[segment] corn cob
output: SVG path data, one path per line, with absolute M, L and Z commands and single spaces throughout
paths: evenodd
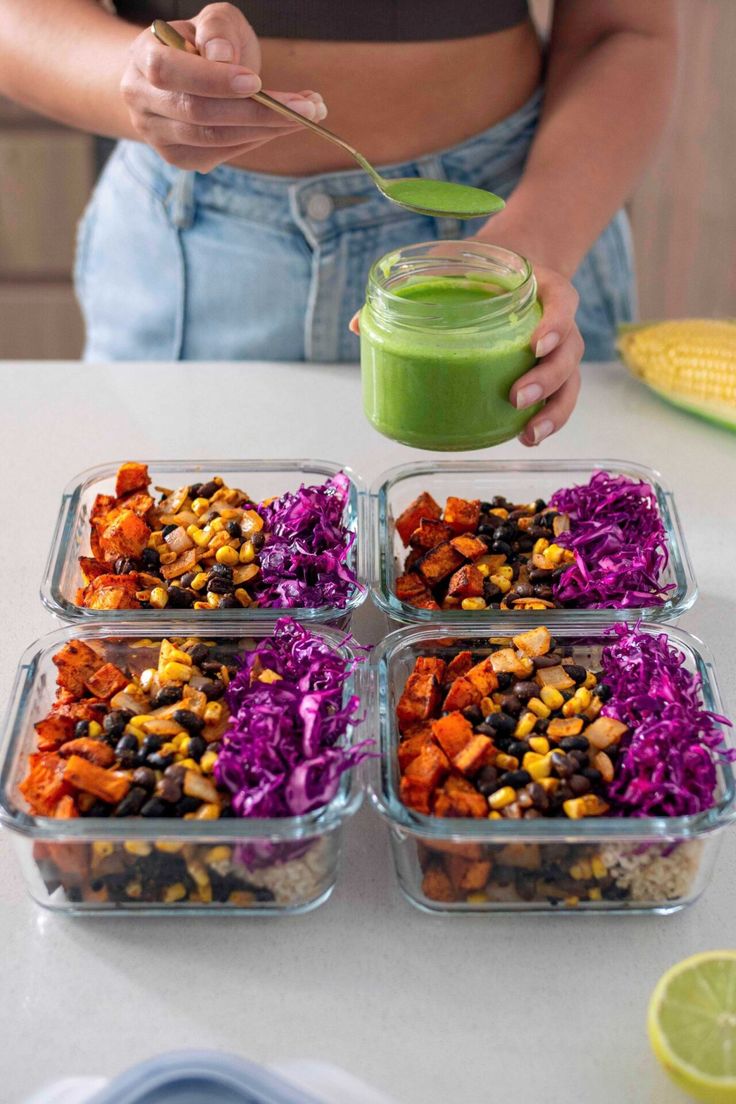
M 736 430 L 736 321 L 701 319 L 684 319 L 647 324 L 620 327 L 617 347 L 624 362 L 632 373 L 664 399 L 692 413 L 730 429 Z

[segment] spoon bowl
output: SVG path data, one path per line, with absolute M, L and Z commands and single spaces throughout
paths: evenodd
M 369 176 L 379 191 L 390 201 L 412 212 L 433 217 L 465 219 L 487 217 L 505 207 L 504 199 L 484 189 L 422 177 L 390 179 L 383 177 L 361 153 L 333 132 L 301 115 L 264 92 L 253 93 L 249 98 L 314 132 L 349 154 Z M 166 21 L 158 19 L 153 22 L 151 30 L 158 41 L 167 46 L 194 53 L 196 49 Z

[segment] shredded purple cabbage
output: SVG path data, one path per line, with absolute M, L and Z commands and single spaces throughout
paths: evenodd
M 613 693 L 601 712 L 627 724 L 629 729 L 620 742 L 614 780 L 609 784 L 607 796 L 614 814 L 631 817 L 689 815 L 713 806 L 719 761 L 734 761 L 736 750 L 726 750 L 719 724 L 731 727 L 728 720 L 703 709 L 700 676 L 687 670 L 683 653 L 669 643 L 665 633 L 653 635 L 625 625 L 616 625 L 613 631 L 616 637 L 602 652 L 602 680 Z
M 240 668 L 228 686 L 226 699 L 232 715 L 213 771 L 218 784 L 232 792 L 232 809 L 238 817 L 277 817 L 302 815 L 328 804 L 336 795 L 341 775 L 367 757 L 370 739 L 348 748 L 340 744 L 356 717 L 360 702 L 356 695 L 343 702 L 345 683 L 356 662 L 340 656 L 324 640 L 290 618 L 278 619 L 272 636 L 259 642 L 254 650 L 243 655 Z M 258 681 L 264 671 L 280 676 L 276 681 Z
M 674 584 L 662 585 L 661 576 L 668 563 L 666 536 L 653 488 L 645 482 L 596 470 L 587 484 L 560 489 L 550 498 L 550 506 L 570 517 L 570 530 L 555 537 L 557 544 L 574 551 L 575 559 L 553 584 L 554 597 L 563 604 L 577 608 L 628 608 L 663 604 L 667 592 Z
M 350 482 L 345 473 L 340 473 L 321 485 L 302 486 L 294 493 L 288 492 L 269 504 L 257 507 L 264 520 L 266 541 L 259 554 L 260 572 L 256 593 L 259 605 L 272 608 L 313 608 L 327 606 L 344 609 L 358 585 L 356 575 L 347 563 L 356 536 L 343 523 L 344 510 L 349 500 Z

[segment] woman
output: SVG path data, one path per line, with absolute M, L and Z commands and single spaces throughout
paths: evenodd
M 123 139 L 105 170 L 80 229 L 76 277 L 88 330 L 87 359 L 354 359 L 358 345 L 347 326 L 362 298 L 368 266 L 383 252 L 417 241 L 468 236 L 507 246 L 532 259 L 545 314 L 533 338 L 539 362 L 511 391 L 518 408 L 548 399 L 521 439 L 535 445 L 566 422 L 577 398 L 584 335 L 589 359 L 610 359 L 615 325 L 633 313 L 633 281 L 628 228 L 619 207 L 632 190 L 665 120 L 672 93 L 676 34 L 673 0 L 644 4 L 637 0 L 557 0 L 546 59 L 523 0 L 309 0 L 243 0 L 200 7 L 196 0 L 117 0 L 115 16 L 93 0 L 0 0 L 0 90 L 28 106 L 77 127 Z M 505 210 L 484 224 L 416 216 L 388 204 L 354 165 L 329 144 L 248 99 L 261 85 L 260 73 L 268 89 L 307 117 L 321 122 L 330 106 L 330 126 L 392 175 L 442 177 L 492 189 L 509 198 Z M 155 17 L 167 18 L 196 45 L 200 57 L 159 45 L 147 27 Z

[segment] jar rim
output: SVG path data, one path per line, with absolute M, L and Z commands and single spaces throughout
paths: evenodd
M 530 262 L 520 254 L 501 246 L 472 240 L 444 240 L 417 244 L 392 251 L 375 261 L 369 272 L 366 298 L 373 311 L 396 326 L 462 329 L 484 323 L 498 324 L 507 320 L 513 313 L 523 313 L 536 299 L 536 279 Z M 388 267 L 399 269 L 393 279 L 395 285 L 405 286 L 412 277 L 432 278 L 440 275 L 451 279 L 463 275 L 470 279 L 487 279 L 490 284 L 514 280 L 512 285 L 483 299 L 452 305 L 452 326 L 448 326 L 447 317 L 439 308 L 442 304 L 407 298 L 393 290 L 387 272 Z M 433 267 L 464 269 L 462 273 L 432 272 Z

